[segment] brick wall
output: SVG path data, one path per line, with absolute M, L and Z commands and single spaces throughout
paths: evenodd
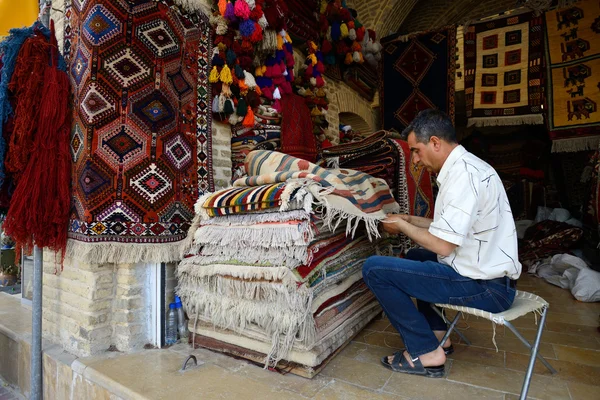
M 404 33 L 433 29 L 447 25 L 461 23 L 468 21 L 473 21 L 488 16 L 500 13 L 515 8 L 516 0 L 429 0 L 418 2 L 400 26 L 396 27 L 396 31 Z

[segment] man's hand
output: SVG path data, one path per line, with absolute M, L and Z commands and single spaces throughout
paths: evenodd
M 404 233 L 406 224 L 410 224 L 410 216 L 405 214 L 387 214 L 386 219 L 382 220 L 383 226 L 383 230 L 389 233 L 394 234 Z

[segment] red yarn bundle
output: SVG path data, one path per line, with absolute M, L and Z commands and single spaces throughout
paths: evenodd
M 40 102 L 38 118 L 34 121 L 36 129 L 30 157 L 15 190 L 4 226 L 5 232 L 22 246 L 30 246 L 34 244 L 40 247 L 46 247 L 61 253 L 64 259 L 67 240 L 67 229 L 69 221 L 70 203 L 71 160 L 69 148 L 70 134 L 70 114 L 68 105 L 69 93 L 69 81 L 65 72 L 57 70 L 58 48 L 52 23 L 50 44 L 51 62 L 43 71 L 43 79 L 44 83 L 41 96 L 36 98 Z M 49 51 L 47 46 L 44 51 Z

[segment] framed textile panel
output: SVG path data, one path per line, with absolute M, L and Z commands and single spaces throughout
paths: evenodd
M 488 21 L 469 26 L 464 40 L 465 88 L 465 98 L 467 110 L 468 126 L 516 125 L 523 124 L 543 124 L 543 98 L 542 59 L 543 53 L 542 30 L 543 17 L 534 17 L 531 12 Z

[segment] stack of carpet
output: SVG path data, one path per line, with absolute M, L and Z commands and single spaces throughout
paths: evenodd
M 363 173 L 347 170 L 326 170 L 306 161 L 276 152 L 254 151 L 249 154 L 246 164 L 250 177 L 236 181 L 234 187 L 201 197 L 196 206 L 197 217 L 190 231 L 187 255 L 178 267 L 179 293 L 191 318 L 189 327 L 195 344 L 262 362 L 268 367 L 284 366 L 311 378 L 325 362 L 381 311 L 377 301 L 362 280 L 362 265 L 365 259 L 375 253 L 379 241 L 378 223 L 388 213 L 399 210 L 386 184 Z
M 407 142 L 399 139 L 392 138 L 390 133 L 382 130 L 374 133 L 363 139 L 323 149 L 321 155 L 323 164 L 340 168 L 349 168 L 360 171 L 384 180 L 388 185 L 400 207 L 400 213 L 432 218 L 433 214 L 434 198 L 431 176 L 427 170 L 421 166 L 412 164 L 411 157 L 411 152 Z M 394 246 L 396 253 L 403 253 L 415 245 L 410 240 L 401 234 Z
M 281 115 L 278 111 L 266 104 L 259 106 L 254 114 L 255 116 L 255 126 L 251 127 L 245 127 L 240 124 L 232 128 L 231 151 L 232 149 L 232 175 L 234 180 L 242 177 L 246 175 L 244 164 L 247 155 L 254 150 L 269 150 L 276 151 L 281 149 Z

